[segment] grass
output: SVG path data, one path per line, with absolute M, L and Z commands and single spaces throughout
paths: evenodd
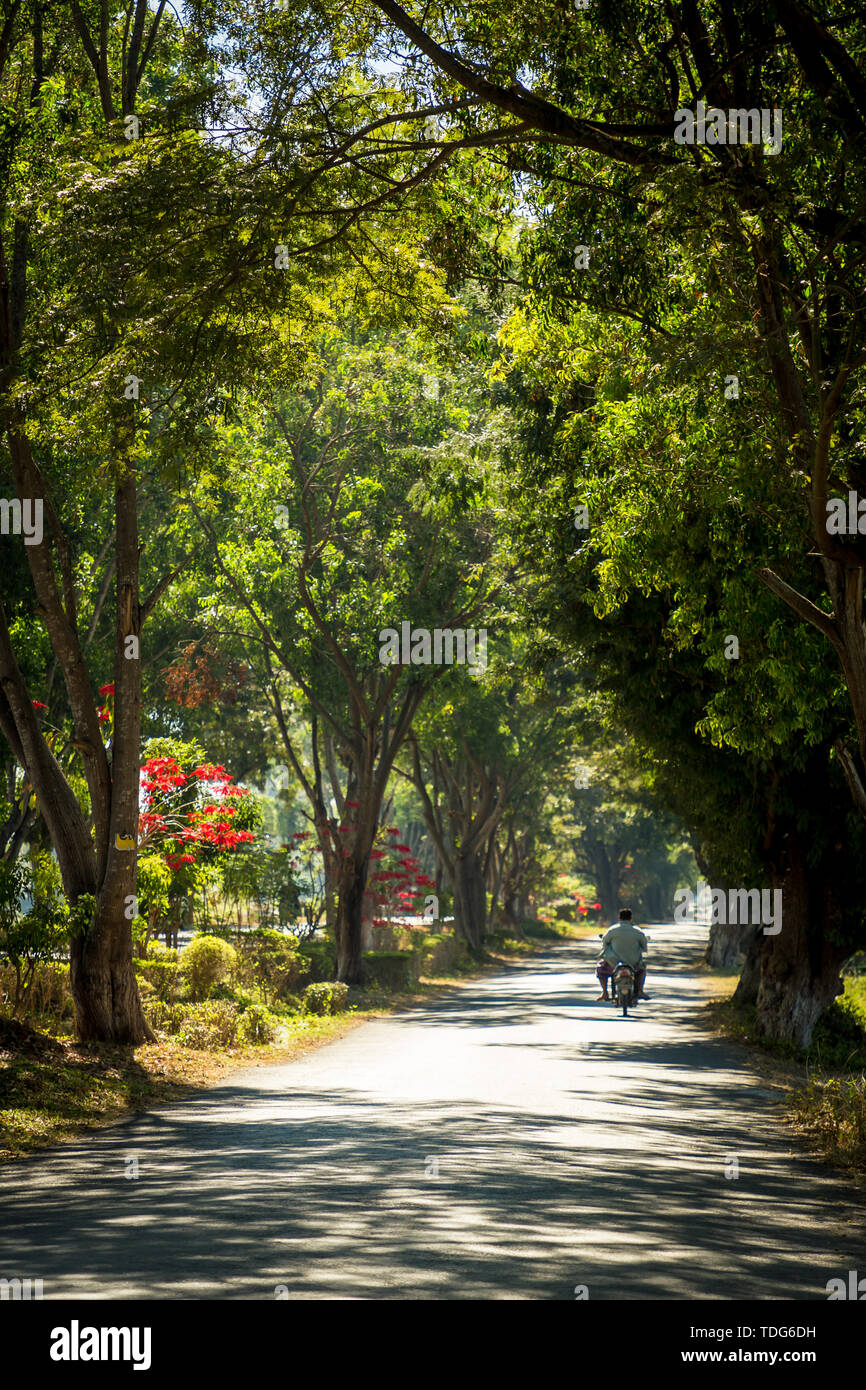
M 78 1043 L 63 1035 L 62 1026 L 46 1017 L 37 1020 L 40 1030 L 0 1017 L 0 1162 L 7 1162 L 75 1137 L 134 1112 L 174 1102 L 219 1081 L 228 1073 L 249 1066 L 277 1065 L 292 1060 L 312 1048 L 335 1039 L 370 1018 L 382 1016 L 460 988 L 468 978 L 488 972 L 508 960 L 537 951 L 547 940 L 561 940 L 571 932 L 533 924 L 524 941 L 494 933 L 482 960 L 457 961 L 444 976 L 426 976 L 410 991 L 393 992 L 374 986 L 349 990 L 349 1012 L 334 1016 L 284 1015 L 280 1021 L 288 1030 L 288 1038 L 278 1045 L 237 1047 L 206 1051 L 186 1047 L 170 1037 L 138 1048 Z
M 866 1177 L 866 976 L 845 978 L 845 992 L 824 1013 L 815 1028 L 810 1046 L 805 1052 L 792 1043 L 765 1039 L 757 1033 L 755 1008 L 735 1005 L 732 999 L 715 1000 L 706 1007 L 712 1021 L 721 1032 L 739 1042 L 759 1047 L 773 1064 L 772 1079 L 787 1092 L 789 1118 L 808 1146 L 822 1157 L 860 1178 Z

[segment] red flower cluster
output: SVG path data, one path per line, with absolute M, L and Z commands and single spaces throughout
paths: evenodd
M 231 776 L 222 765 L 203 764 L 186 774 L 172 757 L 154 757 L 142 765 L 141 789 L 144 795 L 144 806 L 139 819 L 139 843 L 157 842 L 168 865 L 176 874 L 184 864 L 195 864 L 212 852 L 232 851 L 256 838 L 252 831 L 235 829 L 231 821 L 237 814 L 236 800 L 249 795 L 247 790 L 234 785 Z
M 373 918 L 374 925 L 384 925 L 390 922 L 396 913 L 410 915 L 420 910 L 427 889 L 435 886 L 435 880 L 422 872 L 408 845 L 396 842 L 392 837 L 382 846 L 371 850 L 370 859 L 378 862 L 385 859 L 387 863 L 373 869 L 368 881 L 368 891 L 375 909 L 388 913 L 385 917 L 380 915 Z M 399 836 L 399 827 L 388 827 L 386 833 L 390 836 Z

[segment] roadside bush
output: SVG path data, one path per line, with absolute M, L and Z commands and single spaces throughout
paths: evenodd
M 525 936 L 540 940 L 552 940 L 559 941 L 563 939 L 561 933 L 543 922 L 536 920 L 521 923 L 520 928 Z
M 425 938 L 424 945 L 422 972 L 426 974 L 447 974 L 467 968 L 472 961 L 465 944 L 454 935 L 447 936 Z
M 419 970 L 419 961 L 417 953 L 410 951 L 395 951 L 393 952 L 365 952 L 364 957 L 364 976 L 366 981 L 387 990 L 405 990 L 413 988 L 417 982 Z
M 30 863 L 0 863 L 0 962 L 11 967 L 12 985 L 7 991 L 12 1014 L 35 1010 L 29 996 L 39 965 L 66 951 L 69 941 L 70 917 L 59 880 L 59 871 L 55 863 L 44 855 L 34 857 Z M 29 896 L 33 904 L 25 914 L 20 909 L 21 901 Z
M 304 992 L 302 1006 L 304 1014 L 331 1015 L 345 1011 L 348 1004 L 348 986 L 340 982 L 317 982 L 307 986 Z
M 240 1018 L 236 1006 L 230 1001 L 206 1001 L 185 1009 L 183 1022 L 176 1035 L 178 1042 L 187 1047 L 199 1050 L 218 1049 L 233 1046 L 238 1040 Z
M 326 939 L 305 940 L 299 944 L 299 954 L 303 972 L 299 983 L 326 982 L 333 979 L 335 964 L 335 949 L 333 941 Z
M 175 998 L 181 981 L 181 972 L 177 962 L 165 959 L 145 960 L 136 959 L 134 963 L 139 985 L 143 980 L 150 985 L 158 999 L 169 1002 Z
M 855 1077 L 814 1080 L 794 1096 L 795 1113 L 802 1127 L 809 1133 L 824 1156 L 861 1174 L 866 1172 L 866 1075 Z
M 241 1016 L 239 1033 L 242 1041 L 256 1045 L 263 1045 L 277 1041 L 282 1030 L 282 1023 L 265 1006 L 255 1003 L 248 1006 Z
M 148 963 L 155 962 L 170 962 L 177 963 L 178 959 L 179 953 L 176 949 L 167 947 L 164 942 L 158 939 L 154 939 L 149 943 L 147 959 Z
M 239 944 L 241 963 L 241 972 L 246 982 L 257 984 L 267 1002 L 272 1002 L 294 989 L 307 969 L 307 963 L 299 954 L 298 943 L 295 938 L 274 929 L 260 928 L 244 934 Z
M 60 1019 L 71 1019 L 74 1015 L 74 1004 L 69 981 L 69 965 L 65 962 L 50 961 L 37 963 L 34 967 L 26 997 L 26 1011 L 35 1016 L 50 1014 Z M 10 964 L 0 963 L 0 1004 L 10 1009 L 15 996 L 16 978 L 14 968 Z
M 149 999 L 143 1002 L 144 1014 L 153 1029 L 175 1036 L 183 1025 L 185 1016 L 189 1011 L 189 1007 L 179 1003 L 169 1003 L 156 999 Z
M 238 953 L 229 943 L 211 935 L 201 935 L 194 938 L 181 954 L 180 967 L 185 979 L 190 999 L 203 1002 L 215 985 L 226 983 L 237 969 Z

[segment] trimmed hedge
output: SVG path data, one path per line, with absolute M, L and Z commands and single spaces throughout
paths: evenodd
M 228 982 L 236 972 L 239 960 L 237 951 L 229 943 L 209 934 L 201 934 L 194 937 L 182 953 L 180 965 L 191 999 L 203 1002 L 213 987 Z
M 363 954 L 364 977 L 366 982 L 375 984 L 385 989 L 402 990 L 411 989 L 417 984 L 421 968 L 421 954 L 416 951 L 370 951 Z
M 330 939 L 309 939 L 298 944 L 298 952 L 303 965 L 303 973 L 300 980 L 304 983 L 330 982 L 335 974 L 335 945 Z
M 465 944 L 454 935 L 437 938 L 425 938 L 422 956 L 422 967 L 420 973 L 427 974 L 449 974 L 454 970 L 466 966 L 472 961 Z

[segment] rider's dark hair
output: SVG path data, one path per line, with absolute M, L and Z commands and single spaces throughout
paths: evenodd
M 620 920 L 626 920 L 630 921 L 632 917 L 632 909 L 624 908 L 619 911 L 619 916 Z

